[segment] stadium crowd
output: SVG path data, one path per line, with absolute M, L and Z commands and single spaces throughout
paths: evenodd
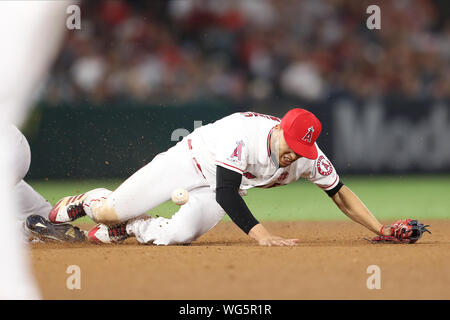
M 394 94 L 416 99 L 450 99 L 450 20 L 443 15 L 435 1 L 427 0 L 368 1 L 340 0 L 230 0 L 108 1 L 81 3 L 81 30 L 68 31 L 63 47 L 44 88 L 43 100 L 52 103 L 83 101 L 107 102 L 130 98 L 147 102 L 178 103 L 206 97 L 226 97 L 232 99 L 269 99 L 275 97 L 296 97 L 312 101 L 328 99 L 335 94 L 346 93 L 359 97 L 382 97 Z M 381 9 L 381 30 L 369 30 L 365 23 L 370 14 L 365 11 L 370 4 L 378 4 Z

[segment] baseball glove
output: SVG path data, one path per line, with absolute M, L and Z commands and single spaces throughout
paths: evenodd
M 383 228 L 388 228 L 392 231 L 390 236 L 380 235 L 375 237 L 370 240 L 373 243 L 407 243 L 411 244 L 417 242 L 422 236 L 424 232 L 432 233 L 426 228 L 430 225 L 425 225 L 421 223 L 417 220 L 410 219 L 400 220 L 396 222 L 390 226 L 383 226 Z

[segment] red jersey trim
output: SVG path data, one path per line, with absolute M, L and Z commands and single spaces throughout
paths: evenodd
M 192 157 L 193 160 L 196 166 L 204 178 L 206 179 L 205 175 L 204 175 L 201 167 L 199 163 L 198 162 L 195 157 Z M 192 150 L 192 143 L 191 139 L 188 139 L 187 142 L 189 150 Z
M 206 179 L 205 175 L 203 173 L 202 169 L 200 165 L 197 161 L 195 157 L 192 158 L 197 167 L 204 178 Z
M 243 172 L 245 171 L 238 168 L 223 162 L 219 161 L 216 160 L 216 164 L 217 163 L 223 164 L 236 170 L 232 170 L 234 171 L 237 170 L 241 173 L 245 173 Z
M 336 176 L 336 178 L 333 183 L 327 186 L 319 186 L 321 189 L 326 190 L 329 188 L 333 187 L 336 183 L 337 181 L 338 183 L 339 177 L 340 176 Z

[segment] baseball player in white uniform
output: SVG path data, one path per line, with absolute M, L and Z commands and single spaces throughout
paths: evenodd
M 68 222 L 87 215 L 99 224 L 89 232 L 89 239 L 95 242 L 119 242 L 130 236 L 135 236 L 139 242 L 147 244 L 166 245 L 190 243 L 212 228 L 227 214 L 243 231 L 262 245 L 293 246 L 299 239 L 286 239 L 271 234 L 251 213 L 241 196 L 252 187 L 269 188 L 287 184 L 302 178 L 307 179 L 326 192 L 346 215 L 375 233 L 389 234 L 389 229 L 383 227 L 360 200 L 341 182 L 335 169 L 316 143 L 322 128 L 319 120 L 307 110 L 297 108 L 289 111 L 281 120 L 275 117 L 251 112 L 233 114 L 215 122 L 196 129 L 173 147 L 157 156 L 148 164 L 136 172 L 114 191 L 103 189 L 96 189 L 80 195 L 62 198 L 52 210 L 48 219 L 55 223 Z M 143 214 L 170 199 L 173 189 L 183 188 L 189 192 L 189 200 L 169 219 L 161 217 L 155 218 Z

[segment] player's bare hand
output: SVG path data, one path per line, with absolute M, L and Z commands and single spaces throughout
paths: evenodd
M 267 231 L 263 225 L 259 223 L 252 228 L 249 232 L 248 235 L 257 241 L 259 245 L 266 246 L 292 246 L 296 245 L 299 241 L 298 239 L 285 239 L 281 237 L 273 235 Z
M 272 236 L 270 237 L 261 239 L 258 241 L 259 245 L 266 246 L 292 246 L 296 245 L 299 241 L 299 239 L 286 239 L 276 236 Z

